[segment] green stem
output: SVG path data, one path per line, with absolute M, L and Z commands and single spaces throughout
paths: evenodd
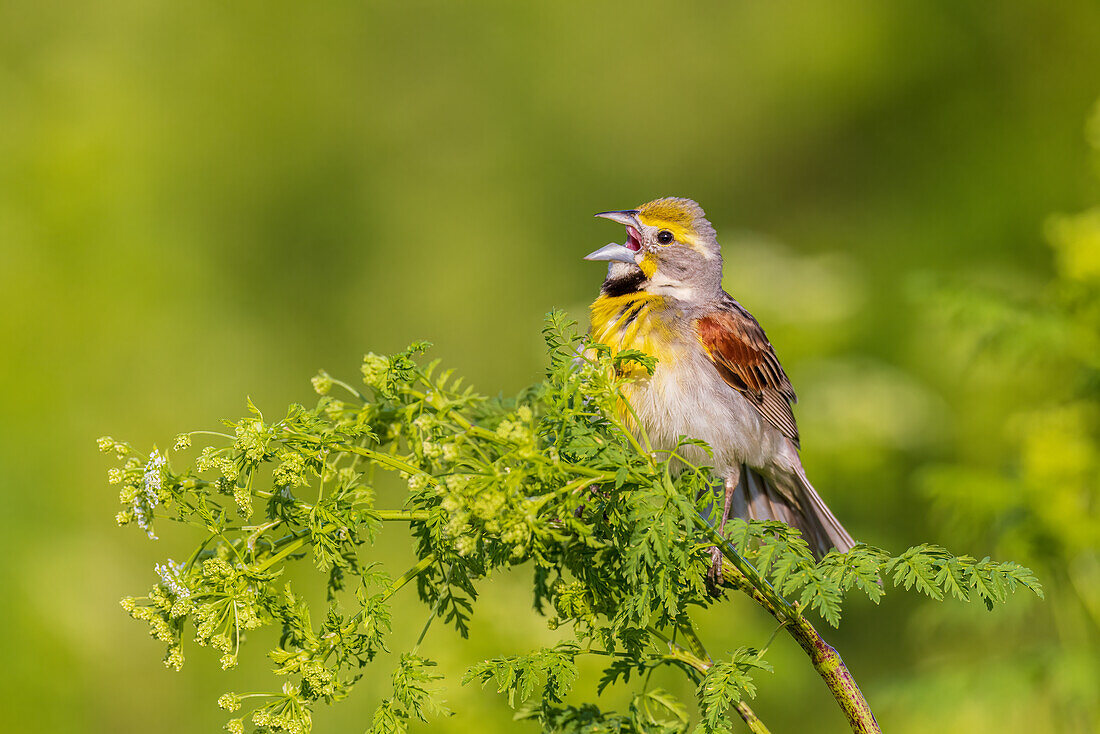
M 334 384 L 344 389 L 363 403 L 369 402 L 366 396 L 350 385 L 340 380 L 333 378 L 325 373 L 324 373 L 332 382 Z
M 418 576 L 435 562 L 437 557 L 433 551 L 420 560 L 420 561 L 392 583 L 383 596 L 382 601 L 386 601 L 409 582 Z
M 694 519 L 696 523 L 722 552 L 726 559 L 758 594 L 783 616 L 778 618 L 780 622 L 787 618 L 801 617 L 798 610 L 777 592 L 762 574 L 743 557 L 736 550 L 730 542 L 718 533 L 717 529 L 701 514 L 697 513 Z
M 857 734 L 882 734 L 870 707 L 850 672 L 837 651 L 825 642 L 813 626 L 802 616 L 786 628 L 810 658 L 812 663 L 847 717 L 853 732 Z
M 696 631 L 690 619 L 685 616 L 686 622 L 679 627 L 687 638 L 693 653 L 702 660 L 712 664 L 712 661 Z
M 782 624 L 804 651 L 845 715 L 854 734 L 881 734 L 881 730 L 862 692 L 837 651 L 826 643 L 810 622 L 801 614 L 797 608 L 779 594 L 775 590 L 751 564 L 740 555 L 729 541 L 722 537 L 702 515 L 698 515 L 696 520 L 723 554 L 730 572 L 730 581 L 740 590 L 747 594 Z
M 668 644 L 670 653 L 661 657 L 664 659 L 683 662 L 705 676 L 713 663 L 706 651 L 689 618 L 679 629 L 689 638 L 689 644 L 693 647 L 694 654 L 689 653 L 653 627 L 647 627 L 647 631 L 652 635 Z M 768 729 L 755 713 L 749 704 L 743 700 L 736 703 L 734 707 L 738 714 L 745 722 L 753 734 L 771 734 Z
M 424 521 L 428 519 L 429 515 L 429 511 L 411 511 L 389 510 L 374 510 L 373 512 L 380 520 L 387 521 Z
M 305 536 L 297 538 L 291 542 L 277 554 L 269 558 L 252 570 L 257 573 L 261 572 L 295 552 L 305 544 Z
M 443 606 L 445 597 L 441 593 L 422 629 L 412 650 L 412 654 L 416 654 L 428 631 L 434 619 L 437 617 Z M 444 576 L 442 572 L 442 563 L 440 571 L 444 579 L 444 585 L 446 586 L 448 599 L 454 599 L 451 592 L 450 582 L 453 575 L 454 566 L 452 565 Z M 434 553 L 431 558 L 435 560 Z
M 550 462 L 540 456 L 531 458 L 548 465 L 552 464 L 560 468 L 573 473 L 607 480 L 614 479 L 614 473 L 595 469 L 582 465 L 562 461 Z M 469 434 L 483 438 L 505 446 L 515 446 L 514 442 L 500 437 L 496 433 L 475 425 L 464 419 L 458 420 L 462 416 L 452 412 L 449 416 L 460 424 Z
M 373 510 L 374 514 L 382 521 L 423 521 L 428 519 L 429 515 L 428 511 L 377 510 Z M 272 550 L 283 548 L 286 544 L 303 539 L 310 534 L 310 529 L 302 528 L 282 537 L 272 543 Z M 321 528 L 322 533 L 338 529 L 338 525 L 326 525 Z
M 737 712 L 745 722 L 753 734 L 770 734 L 769 730 L 745 701 L 740 701 L 734 706 Z
M 448 417 L 460 426 L 464 431 L 473 436 L 483 438 L 499 445 L 512 446 L 517 444 L 498 435 L 494 432 L 476 425 L 470 421 L 452 407 L 442 409 L 438 408 L 440 417 Z M 612 481 L 615 477 L 615 473 L 591 468 L 583 465 L 570 463 L 561 461 L 551 462 L 540 456 L 531 458 L 548 465 L 552 465 L 573 473 Z M 619 423 L 614 424 L 629 438 L 639 453 L 646 453 L 629 432 Z M 406 390 L 407 393 L 419 399 L 427 400 L 427 394 L 414 390 Z M 415 468 L 410 471 L 420 471 Z
M 614 424 L 631 442 L 637 450 L 639 454 L 652 458 L 652 446 L 647 433 L 637 413 L 630 402 L 625 395 L 621 387 L 618 387 L 616 392 L 620 399 L 625 405 L 640 433 L 645 444 L 645 450 L 633 436 L 633 432 L 626 430 L 626 427 L 616 418 L 612 419 Z
M 383 595 L 381 601 L 385 602 L 408 583 L 417 577 L 433 564 L 437 557 L 435 553 L 429 553 L 400 577 L 393 582 Z M 363 613 L 362 609 L 351 617 L 346 625 L 340 629 L 341 635 L 351 633 L 358 624 Z M 333 647 L 328 654 L 332 652 Z
M 336 448 L 342 451 L 362 456 L 375 462 L 407 473 L 411 475 L 422 475 L 430 483 L 437 486 L 440 484 L 439 480 L 421 469 L 391 455 L 356 446 L 342 445 Z
M 625 436 L 634 449 L 638 454 L 649 458 L 651 465 L 655 463 L 652 456 L 652 450 L 643 447 L 631 431 L 615 416 L 609 413 L 607 418 L 621 434 Z M 630 414 L 634 419 L 637 426 L 646 443 L 647 447 L 649 446 L 649 439 L 632 407 L 620 390 L 618 393 L 620 399 L 627 407 Z

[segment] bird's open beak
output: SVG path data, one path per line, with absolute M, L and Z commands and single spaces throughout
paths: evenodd
M 587 255 L 583 259 L 590 261 L 613 261 L 637 264 L 635 258 L 636 252 L 623 245 L 615 243 L 611 243 Z
M 610 261 L 637 264 L 635 256 L 640 248 L 637 239 L 640 225 L 637 219 L 638 210 L 624 210 L 603 212 L 595 215 L 627 226 L 628 244 L 634 243 L 634 247 L 612 243 L 588 255 L 583 259 L 593 261 Z

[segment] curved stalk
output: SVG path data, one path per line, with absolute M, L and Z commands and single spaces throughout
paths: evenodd
M 845 715 L 854 734 L 881 734 L 881 730 L 868 703 L 838 652 L 826 642 L 797 608 L 779 594 L 754 566 L 741 556 L 727 539 L 722 537 L 706 519 L 699 515 L 696 520 L 721 550 L 724 558 L 723 572 L 736 588 L 748 595 L 780 622 L 804 651 Z
M 664 658 L 686 664 L 704 676 L 714 663 L 704 648 L 689 619 L 680 629 L 689 638 L 690 652 L 651 626 L 646 629 L 653 636 L 669 646 L 669 654 Z M 745 700 L 736 702 L 734 708 L 753 734 L 771 734 L 770 731 Z
M 735 706 L 736 711 L 747 725 L 753 734 L 770 734 L 770 731 L 756 715 L 749 705 L 743 701 L 739 701 Z

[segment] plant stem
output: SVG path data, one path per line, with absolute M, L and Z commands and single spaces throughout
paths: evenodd
M 412 654 L 416 654 L 428 631 L 433 621 L 438 615 L 443 606 L 445 598 L 452 598 L 450 588 L 450 584 L 453 574 L 454 566 L 452 565 L 446 574 L 442 574 L 442 567 L 441 570 L 441 575 L 443 575 L 444 583 L 447 589 L 447 597 L 441 593 L 422 629 L 412 650 Z M 434 554 L 429 554 L 434 562 L 438 557 Z
M 255 571 L 262 571 L 299 549 L 305 542 L 306 537 L 310 534 L 310 528 L 302 528 L 272 542 L 272 550 L 282 549 L 278 554 L 269 558 L 257 567 Z M 428 517 L 429 511 L 375 510 L 375 514 L 383 521 L 425 521 Z M 322 532 L 329 532 L 339 528 L 335 525 L 327 525 L 322 528 Z
M 439 485 L 439 480 L 419 468 L 391 455 L 357 446 L 345 445 L 336 446 L 338 450 L 362 456 L 375 462 L 407 473 L 411 475 L 422 475 L 430 484 Z
M 303 535 L 292 542 L 275 555 L 269 558 L 251 570 L 255 573 L 260 573 L 291 554 L 295 552 L 305 544 L 305 538 Z
M 689 645 L 691 647 L 693 654 L 708 664 L 712 664 L 712 660 L 707 652 L 696 632 L 690 618 L 687 618 L 686 622 L 680 626 L 681 630 L 688 639 Z
M 385 602 L 408 583 L 417 577 L 434 563 L 437 557 L 435 553 L 429 553 L 415 565 L 394 581 L 381 597 L 381 602 Z M 341 634 L 350 634 L 358 624 L 363 614 L 362 609 L 350 617 L 346 625 L 340 630 Z
M 881 731 L 869 706 L 852 675 L 835 649 L 826 643 L 820 635 L 808 621 L 801 617 L 786 628 L 804 650 L 845 714 L 853 731 L 859 734 L 880 734 Z
M 770 734 L 769 730 L 745 701 L 740 701 L 734 706 L 737 712 L 745 722 L 753 734 Z
M 713 662 L 705 650 L 700 639 L 696 633 L 690 619 L 679 628 L 688 638 L 694 654 L 689 652 L 652 627 L 646 627 L 649 633 L 667 644 L 670 652 L 663 658 L 685 663 L 700 673 L 705 676 Z M 769 730 L 754 712 L 747 702 L 741 700 L 734 707 L 739 715 L 746 723 L 754 734 L 770 734 Z
M 423 521 L 428 519 L 429 511 L 412 511 L 390 510 L 373 510 L 374 514 L 381 520 L 386 521 Z
M 405 585 L 418 576 L 435 562 L 437 555 L 433 552 L 420 559 L 418 563 L 393 582 L 382 597 L 382 601 L 386 601 Z
M 866 700 L 852 675 L 835 649 L 826 643 L 813 626 L 794 605 L 781 596 L 753 566 L 739 554 L 729 541 L 722 537 L 702 515 L 697 515 L 697 521 L 721 550 L 726 561 L 722 570 L 731 572 L 727 577 L 737 588 L 748 595 L 780 622 L 805 652 L 846 716 L 854 734 L 881 734 L 881 730 Z

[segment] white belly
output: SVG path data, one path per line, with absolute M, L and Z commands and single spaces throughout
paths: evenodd
M 724 382 L 707 356 L 697 349 L 681 349 L 681 357 L 670 365 L 658 365 L 653 376 L 628 385 L 626 393 L 655 451 L 668 451 L 674 449 L 680 436 L 699 439 L 709 444 L 715 454 L 711 459 L 702 448 L 692 446 L 683 447 L 679 453 L 692 464 L 713 466 L 717 474 L 726 476 L 743 463 L 771 475 L 774 468 L 789 469 L 798 459 L 793 446 L 750 405 L 747 399 Z

